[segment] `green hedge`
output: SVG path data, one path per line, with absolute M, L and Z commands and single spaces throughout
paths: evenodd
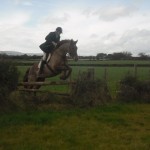
M 150 103 L 150 81 L 142 81 L 135 77 L 131 75 L 128 75 L 125 77 L 120 81 L 119 92 L 117 96 L 118 100 L 124 102 L 143 102 Z
M 4 104 L 8 103 L 8 99 L 11 92 L 15 90 L 17 87 L 19 75 L 19 73 L 16 67 L 13 63 L 14 62 L 8 61 L 0 61 L 0 104 L 1 108 Z

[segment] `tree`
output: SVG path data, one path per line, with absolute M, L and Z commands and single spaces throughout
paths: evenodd
M 114 60 L 127 60 L 132 58 L 132 53 L 128 52 L 117 52 L 119 53 L 114 53 L 110 55 L 108 55 L 109 57 L 110 58 Z
M 107 56 L 107 54 L 103 53 L 98 53 L 96 57 L 97 60 L 104 60 Z
M 147 56 L 146 54 L 141 52 L 141 53 L 138 54 L 138 56 L 139 56 L 141 60 L 146 60 L 150 58 L 148 54 Z

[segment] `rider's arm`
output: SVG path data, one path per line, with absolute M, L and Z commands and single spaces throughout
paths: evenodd
M 45 38 L 46 41 L 50 43 L 51 42 L 53 41 L 54 33 L 52 32 L 50 32 Z

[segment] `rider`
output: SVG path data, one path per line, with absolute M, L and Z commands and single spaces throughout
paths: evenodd
M 60 35 L 62 32 L 63 31 L 61 27 L 57 27 L 55 31 L 54 32 L 50 32 L 45 38 L 46 41 L 39 46 L 40 48 L 44 53 L 42 59 L 39 64 L 38 66 L 39 70 L 38 74 L 41 74 L 43 69 L 44 63 L 46 63 L 50 58 L 50 56 L 52 52 L 55 48 L 57 44 L 60 40 Z

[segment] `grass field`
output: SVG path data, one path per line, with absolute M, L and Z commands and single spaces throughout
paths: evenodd
M 134 67 L 107 67 L 107 79 L 109 82 L 113 81 L 117 81 L 121 79 L 123 77 L 128 73 L 130 73 L 134 75 Z M 138 68 L 137 69 L 137 75 L 140 79 L 144 80 L 148 80 L 150 77 L 150 68 L 146 67 L 140 67 Z M 73 66 L 72 69 L 73 69 L 72 74 L 72 79 L 77 79 L 79 72 L 79 71 L 81 72 L 85 71 L 89 68 L 91 67 L 89 67 L 85 67 Z M 104 73 L 105 67 L 92 67 L 93 68 L 95 69 L 95 77 L 98 78 L 103 79 L 104 77 Z M 23 77 L 26 70 L 29 66 L 18 66 L 18 68 L 20 72 L 20 81 L 21 81 Z M 59 79 L 58 76 L 56 77 L 51 78 L 51 80 Z
M 150 150 L 150 104 L 117 104 L 112 102 L 111 104 L 90 108 L 78 108 L 72 107 L 68 104 L 65 108 L 60 106 L 56 103 L 53 107 L 49 107 L 53 104 L 45 103 L 38 103 L 38 110 L 24 109 L 27 111 L 21 112 L 8 113 L 6 114 L 1 112 L 0 117 L 0 150 L 121 150 Z M 134 68 L 130 67 L 107 67 L 107 80 L 109 88 L 112 93 L 116 90 L 116 85 L 120 79 L 128 73 L 134 74 Z M 149 67 L 141 67 L 137 69 L 137 76 L 142 80 L 148 80 L 150 77 Z M 74 67 L 73 66 L 72 79 L 76 79 L 79 72 L 86 71 L 88 67 Z M 95 67 L 95 74 L 96 78 L 104 79 L 104 72 L 105 68 L 101 67 Z M 19 80 L 21 81 L 26 70 L 28 66 L 17 66 L 20 72 L 20 76 Z M 58 86 L 56 87 L 51 87 L 55 90 L 67 90 L 67 87 Z M 54 77 L 46 80 L 54 80 L 59 81 L 58 77 Z
M 146 60 L 140 60 L 142 61 L 138 60 L 104 60 L 102 61 L 98 60 L 100 61 L 96 60 L 90 60 L 92 61 L 88 60 L 79 60 L 76 62 L 73 60 L 69 60 L 69 64 L 138 64 L 136 65 L 141 64 L 150 64 L 150 61 Z M 24 63 L 31 63 L 31 64 L 40 61 L 37 59 L 33 59 L 25 61 L 23 60 L 24 61 L 20 60 L 16 60 L 17 62 Z
M 127 73 L 134 75 L 135 68 L 133 67 L 107 67 L 106 73 L 106 77 L 109 89 L 112 94 L 113 95 L 115 96 L 116 89 L 119 82 Z M 144 80 L 150 80 L 150 68 L 148 67 L 138 67 L 137 70 L 137 75 L 139 79 Z M 120 64 L 126 63 L 127 64 L 132 62 L 134 64 L 142 64 L 142 63 L 146 64 L 150 63 L 149 61 L 84 61 L 80 61 L 80 63 L 100 63 L 100 62 L 103 63 L 105 62 L 106 64 L 110 63 L 118 63 L 120 62 Z M 80 66 L 72 66 L 73 71 L 72 72 L 71 78 L 74 80 L 77 79 L 79 72 L 87 71 L 86 70 L 90 67 Z M 105 67 L 91 67 L 95 69 L 95 78 L 98 78 L 104 80 L 105 72 Z M 54 90 L 64 91 L 69 90 L 67 86 L 54 86 L 52 87 L 44 87 L 44 89 L 50 89 L 56 91 Z M 25 72 L 25 70 L 29 67 L 27 66 L 18 66 L 20 73 L 20 81 L 21 81 Z M 60 80 L 58 75 L 55 77 L 47 79 L 49 81 L 56 81 Z
M 100 61 L 94 61 L 84 60 L 80 60 L 76 62 L 74 61 L 69 61 L 69 64 L 134 64 L 150 64 L 150 61 L 143 61 L 127 60 L 117 61 L 119 60 Z M 114 81 L 119 79 L 128 72 L 134 74 L 134 67 L 107 67 L 107 71 L 108 81 Z M 141 79 L 147 79 L 150 75 L 150 68 L 148 67 L 138 67 L 137 74 Z M 76 79 L 80 69 L 81 72 L 87 70 L 88 67 L 78 66 L 72 66 L 73 69 L 72 76 L 74 78 Z M 104 67 L 93 67 L 91 68 L 95 68 L 95 74 L 97 78 L 103 78 L 104 76 Z M 18 67 L 21 72 L 20 78 L 21 80 L 25 71 L 28 66 L 20 66 Z M 23 63 L 27 62 L 29 61 L 26 61 Z M 37 59 L 36 62 L 38 62 Z M 51 78 L 52 80 L 54 79 L 52 78 Z
M 150 150 L 150 104 L 127 104 L 129 105 L 113 104 L 115 105 L 103 106 L 95 108 L 85 109 L 75 109 L 54 111 L 50 110 L 39 112 L 26 112 L 11 114 L 0 115 L 0 150 L 121 150 Z

